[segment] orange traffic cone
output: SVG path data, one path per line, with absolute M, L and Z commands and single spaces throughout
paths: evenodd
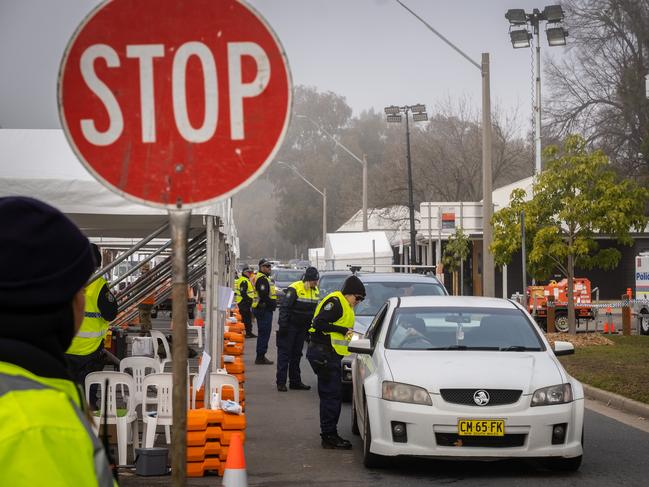
M 614 331 L 614 326 L 612 318 L 612 310 L 610 306 L 606 308 L 606 315 L 604 324 L 604 328 L 603 332 L 606 333 L 613 333 Z
M 247 477 L 242 438 L 240 433 L 233 433 L 231 439 L 224 472 L 222 486 L 225 487 L 247 487 Z

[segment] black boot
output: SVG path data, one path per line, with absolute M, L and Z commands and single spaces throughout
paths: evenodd
M 274 362 L 266 358 L 265 355 L 260 355 L 256 357 L 255 364 L 270 365 L 272 365 Z
M 348 450 L 352 448 L 352 444 L 347 440 L 345 440 L 339 436 L 335 432 L 330 434 L 321 434 L 322 441 L 321 444 L 324 449 L 339 449 Z
M 310 390 L 311 388 L 312 387 L 301 382 L 300 382 L 295 384 L 291 383 L 290 382 L 289 388 L 293 390 Z
M 255 338 L 258 336 L 256 335 L 250 331 L 250 332 L 247 331 L 245 335 L 245 338 Z

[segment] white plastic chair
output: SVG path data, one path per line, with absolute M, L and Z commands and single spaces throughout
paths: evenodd
M 196 336 L 195 340 L 191 343 L 196 343 L 199 348 L 202 349 L 203 347 L 203 327 L 190 325 L 188 323 L 187 327 L 188 331 L 195 332 Z
M 118 449 L 118 461 L 120 465 L 126 465 L 127 459 L 127 445 L 129 441 L 127 426 L 131 423 L 132 433 L 131 438 L 134 451 L 138 446 L 139 431 L 134 399 L 136 387 L 133 379 L 130 375 L 120 372 L 105 371 L 89 373 L 85 380 L 85 387 L 86 397 L 90 398 L 90 390 L 93 385 L 97 385 L 100 392 L 100 407 L 98 416 L 93 416 L 97 431 L 104 420 L 106 414 L 106 424 L 116 424 Z M 121 390 L 126 407 L 124 415 L 118 415 L 118 401 L 117 392 L 118 386 Z M 104 411 L 104 405 L 107 394 L 107 411 Z M 108 379 L 108 387 L 106 387 L 106 379 Z
M 167 340 L 165 335 L 161 332 L 156 330 L 151 330 L 150 334 L 153 339 L 154 358 L 158 357 L 158 341 L 159 339 L 162 343 L 167 357 L 159 359 L 161 366 L 161 370 L 164 371 L 165 364 L 171 362 L 171 351 Z
M 170 426 L 173 422 L 172 398 L 173 384 L 172 373 L 157 373 L 148 375 L 144 379 L 142 385 L 142 410 L 144 425 L 144 448 L 149 448 L 153 447 L 155 439 L 156 427 L 160 424 L 166 426 L 165 431 L 166 443 L 171 444 L 170 431 Z M 153 398 L 148 397 L 148 391 L 155 388 L 157 395 Z M 155 405 L 155 410 L 149 410 L 147 407 Z
M 211 399 L 214 392 L 218 393 L 219 400 L 221 400 L 223 396 L 223 388 L 232 388 L 234 400 L 239 405 L 239 383 L 236 377 L 227 373 L 226 369 L 217 369 L 217 372 L 210 373 L 209 378 L 209 386 L 210 390 L 209 393 L 210 407 L 211 405 Z M 196 409 L 196 388 L 194 383 L 196 379 L 194 376 L 192 383 L 192 409 Z
M 135 386 L 134 400 L 136 406 L 142 404 L 142 384 L 144 377 L 150 374 L 162 372 L 162 366 L 159 360 L 154 358 L 139 356 L 132 357 L 126 357 L 120 361 L 120 372 L 128 373 L 133 377 Z

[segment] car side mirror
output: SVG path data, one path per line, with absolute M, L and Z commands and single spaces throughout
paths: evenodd
M 569 342 L 563 341 L 554 341 L 554 355 L 559 356 L 570 355 L 575 353 L 575 349 L 573 344 Z
M 372 347 L 369 339 L 362 338 L 352 341 L 348 346 L 348 350 L 353 353 L 362 354 L 367 354 L 371 355 L 374 351 L 374 347 Z

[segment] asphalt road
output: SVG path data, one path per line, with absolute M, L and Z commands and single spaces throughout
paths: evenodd
M 580 471 L 570 474 L 553 472 L 533 463 L 521 461 L 474 462 L 440 461 L 417 459 L 400 460 L 381 469 L 369 470 L 362 465 L 362 448 L 360 438 L 352 435 L 350 429 L 350 405 L 344 403 L 338 434 L 353 441 L 352 451 L 325 450 L 320 447 L 318 402 L 315 376 L 304 358 L 302 364 L 303 381 L 313 386 L 312 391 L 299 391 L 277 392 L 275 385 L 275 366 L 253 365 L 255 339 L 247 339 L 246 344 L 246 390 L 247 424 L 245 451 L 249 486 L 397 486 L 401 487 L 421 485 L 463 483 L 461 485 L 544 486 L 551 482 L 551 486 L 649 486 L 649 434 L 588 409 L 586 413 L 585 454 Z M 120 479 L 121 486 L 170 485 L 170 477 L 144 478 L 125 472 Z M 221 481 L 213 476 L 197 479 L 188 479 L 188 485 L 219 485 Z M 273 336 L 268 355 L 274 361 L 276 352 Z

